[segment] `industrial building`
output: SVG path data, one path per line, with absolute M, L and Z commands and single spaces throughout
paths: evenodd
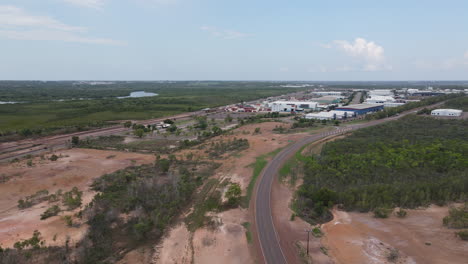
M 305 117 L 307 119 L 328 120 L 338 120 L 343 119 L 350 118 L 355 116 L 355 113 L 350 111 L 339 111 L 333 110 L 328 112 L 310 113 L 306 114 Z
M 336 91 L 315 91 L 311 93 L 313 94 L 323 96 L 341 96 L 342 94 L 342 92 Z
M 336 111 L 343 111 L 354 112 L 355 115 L 361 115 L 373 112 L 381 111 L 384 107 L 383 104 L 356 104 L 352 105 L 349 105 L 335 108 Z
M 392 96 L 394 95 L 392 90 L 388 90 L 381 89 L 377 90 L 371 90 L 367 93 L 371 96 Z
M 463 112 L 462 110 L 450 109 L 434 109 L 436 110 L 432 110 L 431 113 L 432 116 L 444 116 L 457 117 L 461 116 L 462 112 Z
M 378 96 L 372 95 L 372 96 L 366 99 L 365 102 L 365 103 L 370 104 L 383 104 L 387 102 L 395 102 L 395 99 L 391 96 Z
M 274 112 L 298 112 L 306 110 L 314 110 L 316 109 L 318 104 L 317 102 L 303 101 L 274 101 L 276 102 L 269 103 L 269 107 L 271 107 L 271 111 Z

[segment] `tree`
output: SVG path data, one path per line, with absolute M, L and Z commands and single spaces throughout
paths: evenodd
M 170 119 L 165 119 L 163 122 L 167 124 L 174 124 L 174 121 Z
M 126 128 L 130 128 L 132 126 L 132 122 L 131 121 L 127 121 L 124 123 L 124 127 Z
M 261 130 L 260 127 L 256 127 L 258 128 L 255 128 L 254 133 L 255 134 L 259 134 Z
M 213 135 L 218 136 L 216 135 L 221 135 L 223 131 L 222 130 L 222 129 L 216 126 L 215 125 L 212 129 Z
M 205 130 L 208 127 L 207 118 L 206 116 L 200 116 L 196 118 L 197 120 L 197 125 L 196 123 L 195 127 L 201 130 Z
M 73 146 L 77 146 L 79 144 L 79 140 L 80 141 L 78 136 L 73 136 L 71 141 L 72 145 Z
M 229 113 L 225 118 L 226 119 L 224 119 L 226 123 L 230 123 L 234 120 L 233 119 Z
M 162 172 L 167 173 L 169 171 L 170 165 L 170 161 L 167 159 L 158 159 L 156 162 L 156 166 L 160 168 Z
M 134 134 L 140 138 L 141 138 L 143 137 L 145 132 L 144 131 L 144 130 L 140 128 L 141 129 L 136 129 L 134 132 Z
M 167 128 L 168 131 L 172 133 L 176 131 L 177 131 L 178 128 L 177 127 L 175 124 L 173 124 Z
M 235 183 L 231 184 L 227 191 L 226 190 L 225 196 L 228 200 L 228 205 L 232 206 L 236 206 L 239 204 L 241 195 L 241 188 L 239 184 Z

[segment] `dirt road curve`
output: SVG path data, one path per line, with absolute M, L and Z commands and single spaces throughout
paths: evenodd
M 372 126 L 398 119 L 406 115 L 417 112 L 420 108 L 401 113 L 399 116 L 392 117 L 360 124 L 351 125 L 339 128 L 334 131 L 313 135 L 286 147 L 269 162 L 262 172 L 254 194 L 254 217 L 256 232 L 255 242 L 259 247 L 261 251 L 259 259 L 268 264 L 276 264 L 293 263 L 296 252 L 284 252 L 280 245 L 280 241 L 273 222 L 271 206 L 271 189 L 274 178 L 282 165 L 286 161 L 303 146 L 323 138 L 344 133 L 349 131 Z M 431 106 L 435 107 L 443 103 L 439 103 Z

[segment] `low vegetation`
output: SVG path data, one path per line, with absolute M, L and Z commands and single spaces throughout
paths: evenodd
M 43 220 L 44 220 L 50 217 L 55 216 L 59 214 L 61 210 L 59 206 L 57 205 L 53 205 L 55 206 L 50 207 L 42 214 L 40 219 Z
M 157 241 L 162 235 L 165 229 L 171 222 L 173 218 L 181 213 L 192 200 L 197 188 L 203 184 L 205 180 L 218 165 L 213 163 L 185 161 L 170 158 L 168 159 L 159 159 L 155 164 L 130 167 L 96 179 L 92 185 L 92 189 L 98 193 L 93 200 L 84 210 L 81 215 L 88 219 L 89 231 L 82 244 L 79 259 L 84 263 L 103 263 L 114 262 L 122 256 L 121 248 L 131 249 L 146 241 Z
M 249 148 L 249 143 L 247 139 L 238 138 L 234 138 L 226 141 L 223 140 L 212 142 L 208 150 L 206 150 L 210 158 L 218 158 L 222 156 L 224 154 L 229 152 L 240 151 L 244 150 Z
M 34 136 L 41 136 L 59 133 L 73 132 L 112 125 L 114 120 L 132 120 L 156 118 L 213 107 L 277 95 L 299 90 L 296 88 L 273 87 L 267 82 L 131 82 L 117 82 L 99 85 L 92 85 L 87 83 L 65 82 L 0 82 L 0 101 L 16 101 L 24 103 L 0 105 L 0 141 L 10 140 Z M 158 96 L 151 97 L 118 99 L 117 96 L 128 96 L 131 91 L 143 91 L 157 93 Z
M 418 116 L 408 116 L 400 120 L 357 131 L 350 136 L 343 139 L 328 143 L 324 146 L 320 155 L 307 157 L 304 168 L 305 172 L 304 183 L 298 190 L 294 208 L 300 216 L 313 223 L 329 220 L 331 216 L 329 209 L 336 204 L 347 210 L 355 210 L 364 212 L 377 210 L 377 217 L 385 216 L 383 208 L 390 209 L 396 207 L 413 208 L 433 203 L 441 205 L 451 201 L 466 201 L 468 193 L 468 179 L 466 175 L 468 144 L 468 120 L 444 120 Z
M 453 207 L 449 209 L 449 215 L 445 217 L 444 216 L 443 222 L 444 226 L 446 226 L 449 228 L 459 229 L 468 228 L 468 204 L 464 204 L 466 205 L 456 208 L 458 207 Z

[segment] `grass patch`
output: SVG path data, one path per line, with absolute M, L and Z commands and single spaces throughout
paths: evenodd
M 206 212 L 217 210 L 220 206 L 220 202 L 221 194 L 215 191 L 220 182 L 216 179 L 210 179 L 202 188 L 195 198 L 193 212 L 186 217 L 185 222 L 187 226 L 188 230 L 192 232 L 203 226 L 209 222 L 210 218 L 206 216 Z
M 248 166 L 253 167 L 253 174 L 248 186 L 246 196 L 242 196 L 241 206 L 245 208 L 249 207 L 250 200 L 256 183 L 256 181 L 261 172 L 265 167 L 268 163 L 267 158 L 272 157 L 273 157 L 279 153 L 282 149 L 283 148 L 279 148 L 271 152 L 260 156 L 256 158 L 256 161 Z
M 243 224 L 242 222 L 242 226 L 246 229 L 245 235 L 246 233 L 246 237 L 248 244 L 251 244 L 252 242 L 252 235 L 250 229 L 250 224 L 251 226 L 250 222 L 244 222 Z

